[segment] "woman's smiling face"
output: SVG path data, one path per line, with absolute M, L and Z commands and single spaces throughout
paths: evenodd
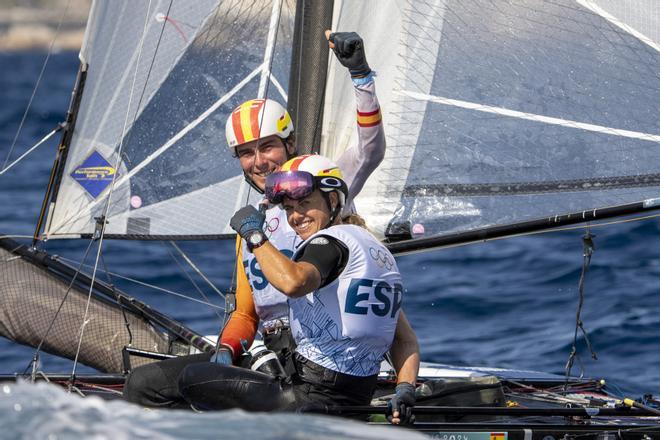
M 291 199 L 286 196 L 281 205 L 286 211 L 288 223 L 301 238 L 305 240 L 328 225 L 330 220 L 331 212 L 325 199 L 320 190 L 317 189 L 308 196 L 299 200 Z M 329 193 L 330 198 L 330 202 L 334 207 L 338 202 L 338 198 L 336 192 Z

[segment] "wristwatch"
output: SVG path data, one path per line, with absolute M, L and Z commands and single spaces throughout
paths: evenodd
M 248 249 L 250 252 L 264 244 L 268 240 L 263 232 L 259 230 L 257 230 L 249 234 L 246 240 Z

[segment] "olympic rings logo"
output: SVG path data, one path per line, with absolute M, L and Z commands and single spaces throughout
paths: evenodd
M 394 265 L 390 257 L 386 252 L 381 249 L 375 249 L 370 246 L 369 251 L 371 258 L 375 260 L 379 267 L 384 268 L 388 270 L 392 269 Z
M 266 225 L 266 230 L 269 234 L 269 238 L 279 227 L 280 222 L 279 218 L 275 217 L 268 221 Z

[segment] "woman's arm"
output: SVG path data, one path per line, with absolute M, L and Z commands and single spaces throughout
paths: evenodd
M 390 351 L 395 370 L 397 373 L 397 384 L 404 382 L 414 385 L 416 384 L 420 361 L 419 347 L 416 335 L 409 323 L 402 309 L 398 319 L 393 342 Z
M 320 287 L 321 281 L 321 276 L 319 270 L 312 264 L 305 262 L 294 262 L 280 252 L 269 242 L 265 242 L 264 244 L 253 250 L 253 252 L 264 274 L 270 283 L 277 289 L 289 297 L 299 297 L 311 292 Z

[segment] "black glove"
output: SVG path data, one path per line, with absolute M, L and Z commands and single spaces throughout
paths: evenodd
M 218 349 L 212 356 L 210 359 L 210 362 L 227 365 L 233 365 L 233 360 L 232 351 L 226 347 L 221 345 Z
M 399 412 L 398 417 L 401 425 L 408 424 L 413 424 L 415 419 L 414 415 L 412 415 L 412 407 L 414 407 L 416 399 L 415 392 L 415 386 L 406 382 L 402 382 L 397 385 L 395 389 L 395 396 L 388 402 L 387 421 L 392 422 L 394 410 Z
M 230 226 L 244 239 L 248 238 L 251 233 L 257 231 L 262 231 L 265 220 L 265 213 L 250 205 L 249 205 L 242 208 L 234 214 L 230 221 Z
M 368 75 L 371 71 L 367 62 L 362 38 L 356 32 L 338 32 L 329 35 L 329 41 L 334 44 L 333 50 L 339 61 L 343 66 L 347 67 L 352 77 L 362 77 Z

